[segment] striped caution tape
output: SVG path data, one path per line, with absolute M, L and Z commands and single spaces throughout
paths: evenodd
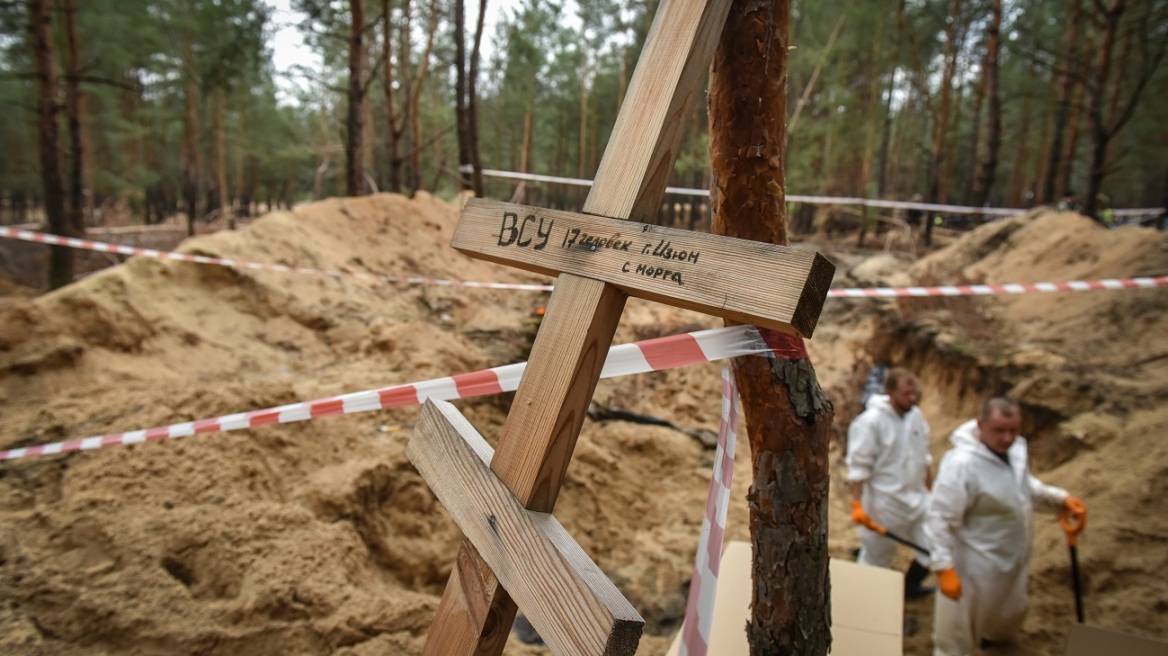
M 1008 216 L 1026 213 L 1031 209 L 982 207 L 906 201 L 900 201 L 853 197 L 835 197 L 787 194 L 784 198 L 789 202 L 834 205 L 854 205 L 898 209 L 915 209 L 952 214 L 973 214 L 1003 216 Z M 523 181 L 542 182 L 580 186 L 591 186 L 594 180 L 487 169 L 481 170 L 484 176 Z M 1115 216 L 1137 216 L 1154 215 L 1163 212 L 1165 208 L 1128 208 L 1112 210 Z M 709 189 L 666 187 L 666 193 L 676 195 L 702 197 L 709 197 Z M 472 170 L 469 165 L 465 165 L 459 169 L 467 173 Z
M 152 428 L 18 448 L 0 451 L 0 461 L 186 437 L 202 434 L 305 421 L 328 416 L 418 405 L 430 398 L 450 400 L 517 390 L 526 363 L 518 363 L 459 375 L 347 394 L 340 396 Z M 754 326 L 732 326 L 658 338 L 611 347 L 601 374 L 602 378 L 669 369 L 744 355 L 766 353 L 771 350 Z
M 46 233 L 0 227 L 0 236 L 19 240 L 78 249 L 215 265 L 227 267 L 339 278 L 352 278 L 404 284 L 426 284 L 442 286 L 457 286 L 479 288 L 543 291 L 550 290 L 553 286 L 544 284 L 499 283 L 463 281 L 417 277 L 407 277 L 358 272 L 327 270 L 243 261 L 134 247 L 97 241 L 58 236 Z
M 729 361 L 722 370 L 722 402 L 721 423 L 712 474 L 691 583 L 681 641 L 680 656 L 706 656 L 711 632 L 714 606 L 734 469 L 737 430 L 739 425 L 738 396 Z
M 1122 279 L 1085 280 L 1061 282 L 1016 283 L 1006 284 L 890 288 L 847 288 L 830 290 L 827 296 L 851 298 L 953 296 L 1019 294 L 1049 292 L 1112 290 L 1168 286 L 1168 276 Z
M 183 254 L 59 236 L 38 232 L 0 227 L 0 236 L 26 241 L 103 252 L 109 252 L 256 270 L 261 270 L 339 278 L 355 278 L 403 284 L 426 284 L 475 288 L 551 291 L 554 285 L 465 281 L 304 268 Z M 1078 280 L 1080 281 L 968 285 L 861 288 L 839 288 L 829 290 L 827 297 L 846 298 L 953 296 L 1018 294 L 1031 293 L 1129 289 L 1168 286 L 1168 276 L 1122 279 Z

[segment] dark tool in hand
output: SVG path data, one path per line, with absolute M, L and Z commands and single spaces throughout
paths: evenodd
M 1086 527 L 1086 509 L 1079 501 L 1076 508 L 1064 508 L 1060 513 L 1059 519 L 1060 525 L 1066 534 L 1070 553 L 1072 576 L 1072 582 L 1075 601 L 1076 618 L 1079 623 L 1084 623 L 1081 580 L 1077 552 L 1077 542 L 1078 536 Z
M 927 556 L 930 555 L 929 551 L 915 543 L 890 532 L 883 526 L 868 516 L 859 500 L 852 500 L 852 517 L 854 522 L 863 526 L 877 533 L 916 550 Z

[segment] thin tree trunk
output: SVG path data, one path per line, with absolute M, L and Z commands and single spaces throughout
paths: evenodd
M 985 67 L 987 78 L 988 107 L 986 131 L 986 154 L 979 164 L 974 206 L 983 206 L 987 201 L 994 182 L 1000 146 L 1001 117 L 998 76 L 998 56 L 1002 8 L 1002 0 L 992 0 L 992 18 L 987 33 L 987 49 Z
M 198 206 L 199 173 L 201 166 L 198 150 L 198 145 L 200 129 L 198 107 L 198 85 L 195 72 L 192 38 L 188 35 L 184 41 L 182 53 L 182 65 L 184 80 L 184 104 L 181 160 L 183 196 L 186 204 L 188 235 L 194 235 Z
M 1017 207 L 1021 205 L 1021 197 L 1025 179 L 1026 164 L 1030 135 L 1030 126 L 1032 118 L 1032 105 L 1031 98 L 1028 94 L 1022 98 L 1022 117 L 1020 127 L 1016 135 L 1017 146 L 1012 170 L 1011 183 L 1006 202 L 1008 207 Z
M 1087 193 L 1083 200 L 1083 213 L 1088 216 L 1095 217 L 1097 208 L 1096 194 L 1101 190 L 1110 142 L 1115 133 L 1106 122 L 1103 114 L 1106 92 L 1110 79 L 1114 45 L 1121 17 L 1126 9 L 1126 0 L 1112 0 L 1111 5 L 1103 13 L 1103 37 L 1098 53 L 1098 62 L 1095 83 L 1091 88 L 1089 113 L 1093 136 L 1093 146 Z
M 468 94 L 467 85 L 465 37 L 465 0 L 454 0 L 454 28 L 456 83 L 455 95 L 458 153 L 458 177 L 461 189 L 471 189 L 473 184 L 471 174 L 462 168 L 471 164 L 469 130 L 469 113 L 466 99 Z
M 886 198 L 888 186 L 887 179 L 889 148 L 893 123 L 892 102 L 895 90 L 897 73 L 897 69 L 894 69 L 890 77 L 884 109 L 884 116 L 881 137 L 879 161 L 878 182 L 877 194 L 879 198 Z
M 471 58 L 468 87 L 470 152 L 473 171 L 473 187 L 476 197 L 483 197 L 485 193 L 479 139 L 479 128 L 477 87 L 481 50 L 481 46 L 485 23 L 485 15 L 487 8 L 487 0 L 480 0 L 480 3 Z
M 227 179 L 226 134 L 226 91 L 221 87 L 214 89 L 213 112 L 212 116 L 213 126 L 213 157 L 215 173 L 216 199 L 220 216 L 229 216 L 231 212 Z
M 846 21 L 847 15 L 846 7 L 840 14 L 814 68 L 809 80 L 798 100 L 788 124 L 786 132 L 788 141 L 795 130 L 803 108 L 813 91 L 817 81 L 836 41 Z
M 972 204 L 977 188 L 978 165 L 981 143 L 981 133 L 982 111 L 987 90 L 988 79 L 987 66 L 989 55 L 988 48 L 982 66 L 975 94 L 971 123 L 970 152 L 968 159 L 970 166 L 968 172 L 967 188 L 965 196 L 966 204 Z
M 947 154 L 945 146 L 947 140 L 949 119 L 952 103 L 952 89 L 958 55 L 957 38 L 958 25 L 960 14 L 961 0 L 951 0 L 949 15 L 950 19 L 947 24 L 944 54 L 944 70 L 941 82 L 941 92 L 940 107 L 935 117 L 932 134 L 930 177 L 928 200 L 932 202 L 945 203 L 948 199 L 948 189 L 942 186 L 942 178 Z M 927 219 L 924 234 L 924 244 L 931 245 L 933 221 Z
M 434 39 L 438 24 L 436 0 L 430 6 L 430 20 L 426 47 L 419 63 L 417 74 L 414 78 L 409 100 L 409 116 L 411 128 L 411 154 L 410 159 L 412 183 L 412 190 L 419 190 L 422 186 L 421 161 L 422 145 L 419 103 L 425 80 L 427 76 Z
M 523 137 L 520 155 L 519 171 L 522 173 L 528 173 L 529 161 L 533 139 L 533 101 L 529 101 L 525 110 L 523 122 Z M 521 181 L 517 186 L 516 190 L 513 196 L 513 202 L 522 204 L 526 202 L 526 181 Z
M 1065 147 L 1064 134 L 1072 109 L 1071 104 L 1080 73 L 1078 64 L 1080 48 L 1078 41 L 1078 31 L 1082 16 L 1081 0 L 1071 0 L 1070 17 L 1068 21 L 1065 41 L 1066 69 L 1063 73 L 1058 96 L 1058 110 L 1056 116 L 1048 159 L 1049 163 L 1043 182 L 1040 196 L 1037 200 L 1042 203 L 1051 203 L 1056 199 L 1056 193 L 1064 192 L 1066 183 L 1060 173 L 1071 165 L 1063 160 Z M 1056 186 L 1060 181 L 1064 187 L 1056 191 Z
M 1083 98 L 1087 85 L 1084 79 L 1080 78 L 1075 84 L 1067 130 L 1067 136 L 1060 159 L 1055 187 L 1050 200 L 1054 200 L 1055 195 L 1064 193 L 1070 189 L 1073 177 L 1083 120 Z M 1078 69 L 1085 77 L 1085 66 Z
M 363 113 L 364 95 L 362 79 L 364 54 L 363 39 L 365 23 L 364 0 L 349 0 L 351 19 L 349 45 L 349 65 L 347 129 L 345 183 L 347 196 L 362 196 L 365 185 L 363 167 Z
M 746 631 L 752 654 L 826 654 L 831 642 L 827 539 L 827 505 L 830 469 L 828 447 L 833 412 L 804 354 L 776 358 L 738 358 L 734 375 L 741 391 L 751 450 L 753 478 L 749 495 L 751 534 L 754 548 L 752 614 Z M 709 106 L 711 159 L 715 178 L 712 189 L 715 233 L 779 244 L 788 243 L 784 174 L 787 65 L 790 23 L 790 0 L 735 0 L 712 63 Z M 803 348 L 799 339 L 770 332 L 775 347 L 791 352 Z
M 386 101 L 387 129 L 386 155 L 388 164 L 388 192 L 401 193 L 401 171 L 402 159 L 399 153 L 400 143 L 404 122 L 399 122 L 394 87 L 394 69 L 392 55 L 391 0 L 382 0 L 382 26 L 384 46 L 383 55 L 383 83 Z M 403 22 L 402 39 L 408 44 L 408 18 L 409 5 L 407 0 L 403 5 Z M 408 46 L 403 44 L 403 54 L 408 54 Z M 405 60 L 403 66 L 408 68 L 409 62 Z
M 85 231 L 85 199 L 92 194 L 88 174 L 87 159 L 88 155 L 84 96 L 81 90 L 79 78 L 81 65 L 79 46 L 75 26 L 75 0 L 64 0 L 64 21 L 67 45 L 66 73 L 67 123 L 68 121 L 71 158 L 68 213 L 74 229 L 74 234 L 83 235 Z
M 60 164 L 58 118 L 60 107 L 57 97 L 57 78 L 54 64 L 51 19 L 53 9 L 51 0 L 29 0 L 29 27 L 32 45 L 37 89 L 38 140 L 42 186 L 45 204 L 44 208 L 50 232 L 64 236 L 75 236 L 74 227 L 65 212 L 65 197 Z M 52 246 L 50 256 L 49 289 L 57 289 L 72 282 L 73 274 L 72 250 L 61 246 Z

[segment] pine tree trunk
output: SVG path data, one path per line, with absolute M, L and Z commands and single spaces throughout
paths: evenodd
M 188 35 L 184 41 L 182 53 L 182 65 L 184 81 L 184 103 L 181 162 L 182 176 L 182 193 L 186 206 L 188 235 L 194 235 L 196 218 L 198 213 L 198 195 L 200 162 L 198 152 L 198 144 L 200 129 L 198 107 L 198 86 L 195 69 L 192 39 Z
M 1060 173 L 1066 166 L 1063 161 L 1065 144 L 1064 135 L 1072 108 L 1071 104 L 1077 82 L 1079 53 L 1078 30 L 1081 19 L 1081 0 L 1071 0 L 1071 7 L 1065 40 L 1065 65 L 1068 69 L 1063 72 L 1058 95 L 1058 106 L 1048 158 L 1049 163 L 1044 177 L 1040 196 L 1037 200 L 1042 203 L 1052 203 L 1058 195 L 1066 189 L 1055 189 L 1060 179 Z
M 387 191 L 401 193 L 401 173 L 402 159 L 399 153 L 399 146 L 403 128 L 398 119 L 394 87 L 394 71 L 392 53 L 391 0 L 382 0 L 382 26 L 384 46 L 383 55 L 383 81 L 386 103 L 387 129 L 386 154 L 388 169 Z M 408 28 L 408 0 L 403 7 L 403 21 Z M 402 29 L 402 39 L 408 44 L 408 29 Z M 403 44 L 403 53 L 408 53 L 408 46 Z M 407 59 L 403 66 L 408 67 L 409 63 Z
M 409 101 L 409 117 L 411 128 L 411 142 L 410 161 L 412 190 L 422 189 L 421 156 L 423 148 L 421 133 L 421 120 L 419 107 L 420 99 L 428 72 L 429 65 L 438 23 L 436 2 L 432 2 L 430 9 L 430 19 L 426 46 L 419 63 L 419 68 L 413 80 Z
M 364 54 L 363 37 L 365 24 L 364 7 L 364 0 L 349 0 L 351 19 L 349 45 L 348 107 L 346 127 L 347 135 L 345 150 L 346 156 L 345 183 L 347 196 L 363 196 L 364 185 L 363 162 L 363 87 L 362 83 Z
M 473 187 L 476 197 L 483 197 L 485 193 L 479 139 L 478 101 L 477 92 L 477 84 L 481 52 L 481 46 L 485 23 L 485 13 L 487 9 L 487 0 L 480 0 L 480 3 L 471 58 L 468 87 L 469 119 L 469 141 L 471 161 L 473 169 Z
M 1001 115 L 998 76 L 998 56 L 1002 8 L 1002 0 L 992 0 L 992 17 L 987 32 L 987 49 L 985 65 L 988 101 L 986 133 L 986 153 L 979 165 L 973 202 L 975 206 L 983 206 L 987 201 L 994 182 L 1000 149 Z
M 227 178 L 226 133 L 226 91 L 220 86 L 214 90 L 212 122 L 213 122 L 213 158 L 215 175 L 216 201 L 220 217 L 230 217 L 231 211 Z
M 928 200 L 932 202 L 946 203 L 949 189 L 941 184 L 948 154 L 945 147 L 947 141 L 949 120 L 952 104 L 952 90 L 957 62 L 957 35 L 960 12 L 961 0 L 951 0 L 949 15 L 950 19 L 947 24 L 944 54 L 944 69 L 941 84 L 941 96 L 939 110 L 933 125 L 930 176 Z M 931 245 L 933 221 L 926 219 L 923 242 L 927 245 Z
M 1089 170 L 1087 195 L 1083 198 L 1083 214 L 1095 218 L 1097 210 L 1097 202 L 1096 197 L 1101 190 L 1110 142 L 1115 133 L 1111 125 L 1107 124 L 1103 115 L 1106 90 L 1110 80 L 1113 51 L 1121 17 L 1126 9 L 1126 0 L 1112 0 L 1111 5 L 1103 14 L 1103 37 L 1099 50 L 1095 83 L 1091 89 L 1089 115 L 1091 119 L 1093 142 L 1091 165 Z
M 60 166 L 58 116 L 60 108 L 57 96 L 57 78 L 54 64 L 51 19 L 53 9 L 51 0 L 29 0 L 29 27 L 33 52 L 37 92 L 38 144 L 45 212 L 50 232 L 64 236 L 75 236 L 74 227 L 65 212 L 65 196 Z M 52 246 L 50 252 L 49 289 L 57 289 L 72 282 L 73 274 L 72 250 L 61 246 Z
M 1006 202 L 1008 207 L 1017 207 L 1021 205 L 1022 190 L 1024 186 L 1027 156 L 1029 148 L 1030 132 L 1030 125 L 1032 121 L 1032 97 L 1028 95 L 1022 98 L 1021 121 L 1019 128 L 1016 134 L 1015 139 L 1017 145 L 1012 170 L 1011 183 Z
M 455 91 L 455 100 L 458 152 L 458 176 L 461 189 L 471 189 L 473 184 L 471 176 L 463 167 L 471 164 L 469 136 L 470 127 L 467 100 L 467 67 L 465 43 L 465 0 L 454 0 L 454 27 L 456 80 Z
M 746 630 L 752 654 L 826 655 L 831 643 L 827 539 L 829 469 L 828 444 L 833 411 L 805 354 L 774 359 L 740 358 L 735 362 L 735 377 L 741 391 L 754 473 L 749 495 L 751 532 L 754 550 L 752 614 Z M 712 189 L 713 229 L 716 233 L 778 244 L 788 243 L 784 171 L 787 63 L 790 23 L 790 0 L 735 0 L 713 60 L 709 102 L 711 159 L 714 175 Z M 773 344 L 789 353 L 801 349 L 802 340 L 772 333 Z
M 86 198 L 91 196 L 91 187 L 88 176 L 85 119 L 85 102 L 80 86 L 79 76 L 81 67 L 79 46 L 75 26 L 75 0 L 63 0 L 63 14 L 67 43 L 66 74 L 67 120 L 69 131 L 71 161 L 68 214 L 76 235 L 83 235 L 85 231 L 85 218 Z

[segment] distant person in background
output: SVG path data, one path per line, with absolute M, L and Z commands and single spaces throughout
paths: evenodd
M 1010 640 L 1022 626 L 1027 607 L 1027 586 L 1033 534 L 1032 512 L 1035 508 L 1053 511 L 1063 510 L 1081 517 L 1086 512 L 1083 503 L 1060 488 L 1045 485 L 1029 472 L 1026 440 L 1018 436 L 1022 414 L 1016 402 L 1003 398 L 994 398 L 984 402 L 978 417 L 958 427 L 950 437 L 954 447 L 942 458 L 927 514 L 926 529 L 930 542 L 932 563 L 941 592 L 935 600 L 934 637 L 934 656 L 973 656 L 981 646 Z
M 1067 190 L 1063 195 L 1057 204 L 1057 209 L 1060 211 L 1079 211 L 1076 194 L 1073 190 Z
M 913 230 L 924 230 L 924 225 L 922 220 L 925 215 L 924 210 L 919 208 L 909 208 L 906 213 L 906 220 Z M 911 198 L 911 202 L 916 203 L 923 203 L 923 197 L 919 194 L 914 194 Z
M 918 378 L 904 368 L 892 368 L 885 377 L 883 386 L 886 393 L 870 396 L 865 409 L 849 426 L 846 462 L 850 489 L 853 521 L 857 523 L 861 546 L 857 562 L 891 569 L 898 544 L 881 533 L 881 528 L 929 549 L 923 525 L 931 482 L 931 458 L 929 454 L 929 427 L 917 404 L 920 392 Z M 920 585 L 929 572 L 928 556 L 918 552 L 905 577 L 905 596 L 911 599 L 929 594 L 934 590 Z
M 1110 199 L 1107 195 L 1100 193 L 1096 195 L 1096 204 L 1099 222 L 1106 227 L 1110 228 L 1114 227 L 1114 222 L 1115 214 L 1109 203 Z

